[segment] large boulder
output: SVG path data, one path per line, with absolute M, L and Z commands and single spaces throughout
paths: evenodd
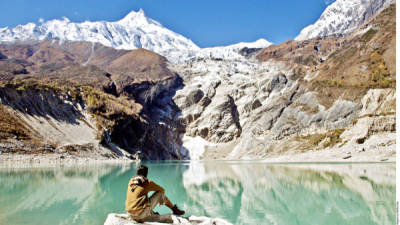
M 232 224 L 222 219 L 215 218 L 201 217 L 191 216 L 187 218 L 175 216 L 176 215 L 171 215 L 173 222 L 168 224 L 172 224 L 193 225 L 230 225 Z M 130 217 L 126 214 L 116 214 L 112 213 L 108 215 L 104 225 L 134 225 L 138 224 L 143 225 L 164 225 L 168 223 L 150 222 L 139 223 L 129 218 Z

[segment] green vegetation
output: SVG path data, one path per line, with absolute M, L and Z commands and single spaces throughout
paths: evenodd
M 22 140 L 29 139 L 30 135 L 30 132 L 26 125 L 21 122 L 20 121 L 16 116 L 12 114 L 1 104 L 0 105 L 0 112 L 2 116 L 0 122 L 0 140 L 4 141 L 5 140 L 9 138 L 11 138 L 15 136 Z
M 372 29 L 370 29 L 365 33 L 363 35 L 360 39 L 360 41 L 365 43 L 370 41 L 378 31 L 374 29 L 370 28 Z
M 314 114 L 318 112 L 319 111 L 318 106 L 316 106 L 312 108 L 305 104 L 300 103 L 296 103 L 292 106 L 295 108 L 300 108 L 299 110 L 302 112 L 306 112 L 310 114 Z
M 339 54 L 335 53 L 331 54 L 332 58 L 334 59 L 336 64 L 341 65 L 349 60 L 354 56 L 355 56 L 358 51 L 358 48 L 354 47 L 353 47 L 346 49 L 343 53 Z
M 309 66 L 313 65 L 316 66 L 318 65 L 318 61 L 314 55 L 309 55 L 307 58 L 303 59 L 303 56 L 301 56 L 295 57 L 294 62 L 298 64 L 308 65 Z
M 65 66 L 63 65 L 52 62 L 50 63 L 46 63 L 41 65 L 40 68 L 41 71 L 46 71 L 46 73 L 51 72 L 62 70 L 61 69 Z
M 316 84 L 317 85 L 323 87 L 337 87 L 339 88 L 347 86 L 343 80 L 324 79 L 318 79 L 312 82 Z
M 378 88 L 384 88 L 395 87 L 395 79 L 390 77 L 390 74 L 383 57 L 381 50 L 377 49 L 375 50 L 370 55 L 370 65 L 369 67 L 371 71 L 371 77 L 370 81 L 371 81 L 370 85 L 373 87 Z
M 320 134 L 315 134 L 304 136 L 298 136 L 293 139 L 301 143 L 298 146 L 299 150 L 303 151 L 307 151 L 314 148 L 314 149 L 320 146 L 322 146 L 322 148 L 332 147 L 342 141 L 340 137 L 340 136 L 344 131 L 344 129 L 336 129 Z

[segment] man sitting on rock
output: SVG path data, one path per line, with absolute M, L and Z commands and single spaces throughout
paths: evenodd
M 172 219 L 170 215 L 160 215 L 154 212 L 153 211 L 157 204 L 164 205 L 170 208 L 175 215 L 182 215 L 186 212 L 181 210 L 176 206 L 172 204 L 169 199 L 164 195 L 165 191 L 163 188 L 147 178 L 148 168 L 142 164 L 137 170 L 137 176 L 132 177 L 128 185 L 127 194 L 127 198 L 125 203 L 126 211 L 130 214 L 131 218 L 138 222 L 152 221 L 155 222 L 165 222 L 172 223 Z M 150 197 L 147 196 L 148 192 L 152 191 L 156 192 Z

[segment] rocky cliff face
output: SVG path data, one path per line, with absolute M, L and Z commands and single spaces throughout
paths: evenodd
M 394 157 L 395 147 L 395 95 L 394 97 L 395 71 L 392 50 L 393 43 L 394 5 L 369 21 L 368 25 L 344 39 L 327 38 L 310 40 L 301 42 L 291 41 L 264 49 L 256 57 L 260 62 L 254 60 L 224 60 L 208 58 L 198 59 L 172 67 L 184 78 L 184 89 L 178 91 L 174 99 L 183 114 L 179 117 L 186 123 L 186 131 L 183 144 L 184 148 L 193 148 L 192 158 L 267 158 L 289 154 L 300 154 L 307 151 L 337 149 L 342 153 L 336 156 L 336 160 L 348 157 L 356 149 L 363 149 L 368 152 L 381 146 L 387 150 L 387 154 L 381 155 L 374 160 L 386 160 Z M 366 116 L 364 111 L 368 108 L 372 111 Z M 384 105 L 384 114 L 379 107 L 372 107 Z M 357 134 L 356 130 L 362 130 L 362 134 Z
M 175 92 L 182 86 L 182 80 L 178 75 L 167 69 L 165 58 L 147 50 L 122 51 L 87 43 L 65 43 L 35 42 L 12 45 L 0 45 L 4 58 L 0 61 L 1 85 L 2 108 L 8 116 L 4 126 L 4 142 L 8 143 L 2 151 L 9 152 L 30 152 L 42 149 L 46 146 L 51 152 L 69 145 L 79 150 L 92 148 L 101 150 L 104 157 L 117 157 L 141 151 L 144 159 L 180 159 L 187 158 L 187 151 L 181 151 L 179 134 L 185 129 L 182 124 L 174 120 L 174 116 L 180 111 L 171 99 Z M 23 136 L 27 141 L 21 142 Z
M 87 42 L 37 42 L 0 45 L 1 98 L 4 121 L 0 123 L 2 142 L 8 144 L 3 151 L 25 151 L 30 148 L 41 149 L 58 149 L 64 146 L 96 146 L 101 142 L 101 149 L 110 148 L 117 155 L 125 155 L 122 150 L 132 153 L 141 151 L 144 159 L 254 159 L 284 156 L 296 158 L 303 153 L 312 160 L 319 160 L 325 155 L 327 159 L 337 160 L 354 159 L 393 160 L 395 153 L 395 48 L 395 5 L 391 5 L 352 33 L 342 38 L 318 38 L 302 41 L 291 41 L 271 46 L 265 41 L 250 47 L 269 46 L 261 50 L 245 48 L 246 43 L 225 48 L 205 49 L 177 64 L 170 64 L 165 57 L 144 49 L 128 51 L 118 50 Z M 310 153 L 320 152 L 317 158 Z M 368 152 L 376 156 L 368 159 Z

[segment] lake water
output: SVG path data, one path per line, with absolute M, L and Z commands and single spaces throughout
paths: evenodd
M 168 197 L 186 211 L 186 215 L 192 215 L 224 218 L 234 224 L 252 224 L 256 225 L 271 224 L 287 225 L 300 224 L 363 224 L 395 224 L 395 163 L 375 164 L 271 164 L 256 162 L 229 161 L 227 162 L 145 162 L 149 169 L 149 178 L 163 186 Z M 103 224 L 108 213 L 123 213 L 127 183 L 136 170 L 137 164 L 126 164 L 124 165 L 103 165 L 67 168 L 15 169 L 0 169 L 0 224 L 24 225 L 29 224 L 97 225 Z M 156 208 L 160 213 L 170 213 L 165 206 Z

